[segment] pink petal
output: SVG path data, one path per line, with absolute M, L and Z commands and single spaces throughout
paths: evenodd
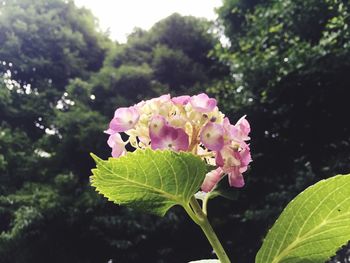
M 216 164 L 223 169 L 224 172 L 228 174 L 230 186 L 237 187 L 244 187 L 244 179 L 242 173 L 246 171 L 251 160 L 249 145 L 246 144 L 246 147 L 239 151 L 233 148 L 229 145 L 225 145 L 221 151 L 217 153 L 216 158 Z
M 189 137 L 185 131 L 183 129 L 179 128 L 172 128 L 176 130 L 177 131 L 172 133 L 172 138 L 174 143 L 173 148 L 176 151 L 187 151 L 189 146 Z
M 154 98 L 148 101 L 153 102 L 155 101 L 160 102 L 162 103 L 167 102 L 171 100 L 171 98 L 170 94 L 166 94 L 159 97 L 155 98 Z
M 223 171 L 220 167 L 216 169 L 207 173 L 201 188 L 204 192 L 210 192 L 223 176 Z
M 111 135 L 117 132 L 111 129 L 108 129 L 103 132 L 110 135 Z
M 149 126 L 150 137 L 162 137 L 164 133 L 164 128 L 166 124 L 166 120 L 163 116 L 159 115 L 156 115 L 151 118 Z
M 223 126 L 212 122 L 208 122 L 202 129 L 200 135 L 200 139 L 204 146 L 210 150 L 216 151 L 220 151 L 223 148 L 224 144 L 223 134 L 224 132 Z
M 246 119 L 246 115 L 243 116 L 237 121 L 236 126 L 239 126 L 244 133 L 249 134 L 251 130 L 249 122 Z
M 123 132 L 128 130 L 134 127 L 139 119 L 140 115 L 135 107 L 131 107 L 127 108 L 123 107 L 124 108 L 118 108 L 115 112 L 114 117 L 110 123 L 109 126 L 109 130 L 112 130 L 116 132 Z
M 223 121 L 223 126 L 225 134 L 225 136 L 229 138 L 230 140 L 234 139 L 234 138 L 239 131 L 238 128 L 237 128 L 233 125 L 232 125 L 227 117 L 225 117 Z
M 125 148 L 125 144 L 121 137 L 119 133 L 115 133 L 111 135 L 110 135 L 107 142 L 108 144 L 112 149 L 112 156 L 115 157 L 115 158 L 125 154 L 126 150 Z
M 216 165 L 220 167 L 223 167 L 225 164 L 225 162 L 221 153 L 222 152 L 217 152 L 215 159 Z
M 239 172 L 243 174 L 243 173 L 247 171 L 248 167 L 249 166 L 243 166 L 239 168 Z
M 141 101 L 135 105 L 133 106 L 138 110 L 139 110 L 147 103 L 143 100 Z
M 240 140 L 245 141 L 250 140 L 250 137 L 248 136 L 250 132 L 251 131 L 249 122 L 244 118 L 247 116 L 244 116 L 240 118 L 235 125 L 236 130 L 234 136 Z
M 162 131 L 160 132 L 161 136 L 155 136 L 151 134 L 150 133 L 151 141 L 151 148 L 154 149 L 171 149 L 177 151 L 187 151 L 189 146 L 189 138 L 185 131 L 183 129 L 179 128 L 175 128 L 168 125 L 165 125 Z
M 230 186 L 233 187 L 241 188 L 242 187 L 245 185 L 244 179 L 242 173 L 238 170 L 240 169 L 234 169 L 233 171 L 228 174 L 229 182 Z
M 144 136 L 138 136 L 138 138 L 142 144 L 143 142 L 144 145 L 148 145 L 150 141 L 149 138 L 150 137 Z
M 174 104 L 182 105 L 186 105 L 189 101 L 190 100 L 190 96 L 186 95 L 182 96 L 175 97 L 171 99 Z
M 164 95 L 163 95 L 158 98 L 161 102 L 165 102 L 170 101 L 171 97 L 170 98 L 170 94 L 166 94 Z
M 240 166 L 241 164 L 239 153 L 229 145 L 225 145 L 221 151 L 217 153 L 216 158 L 216 164 L 219 166 L 224 168 L 224 171 L 227 171 L 226 170 L 236 166 Z
M 231 129 L 232 125 L 233 126 L 230 122 L 230 121 L 226 116 L 223 121 L 223 127 L 226 133 L 227 132 L 229 133 Z
M 208 94 L 202 93 L 201 94 L 193 96 L 190 98 L 190 102 L 193 108 L 198 111 L 201 112 L 209 112 L 213 110 L 216 106 L 217 103 L 215 99 L 211 98 L 210 98 L 206 95 Z
M 243 149 L 243 150 L 239 152 L 241 163 L 242 166 L 248 166 L 248 164 L 252 161 L 251 157 L 250 150 L 249 146 L 247 144 L 247 147 Z
M 117 158 L 121 156 L 126 154 L 126 150 L 124 146 L 122 149 L 121 145 L 120 147 L 116 147 L 112 148 L 112 157 Z

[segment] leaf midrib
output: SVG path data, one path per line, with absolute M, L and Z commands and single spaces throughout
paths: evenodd
M 278 255 L 272 262 L 273 263 L 278 263 L 280 259 L 281 259 L 288 253 L 294 249 L 297 244 L 307 239 L 310 234 L 312 235 L 314 232 L 320 228 L 332 223 L 334 221 L 340 217 L 342 217 L 345 215 L 350 215 L 350 212 L 343 214 L 333 218 L 330 220 L 326 220 L 322 222 L 322 223 L 311 229 L 303 235 L 301 236 L 299 236 L 279 254 Z
M 131 180 L 128 178 L 123 177 L 117 174 L 112 170 L 105 165 L 104 166 L 104 161 L 98 160 L 99 164 L 105 169 L 110 172 L 110 174 L 117 177 L 122 179 L 123 180 L 130 182 L 137 185 L 141 188 L 145 188 L 160 194 L 180 204 L 184 204 L 187 202 L 182 198 L 177 198 L 179 197 L 174 195 L 159 189 L 146 184 L 143 184 L 137 181 Z M 141 171 L 147 176 L 144 172 L 143 170 Z
M 282 248 L 283 244 L 285 241 L 286 236 L 289 230 L 296 218 L 293 218 L 284 234 L 283 238 L 280 244 L 278 249 L 277 250 L 277 255 L 281 255 L 284 251 L 285 249 L 281 251 L 280 249 Z M 316 190 L 316 192 L 311 195 L 303 201 L 303 202 L 300 206 L 297 212 L 302 209 L 303 205 L 310 199 L 314 196 L 312 195 L 316 195 L 318 191 L 319 191 L 323 188 L 321 186 L 320 188 Z M 268 252 L 267 258 L 269 258 L 271 254 L 272 250 L 271 248 Z M 272 248 L 274 246 L 275 240 L 273 240 Z M 266 252 L 265 250 L 264 257 Z M 293 199 L 292 202 L 294 201 Z
M 339 218 L 341 216 L 338 216 L 329 221 L 325 220 L 321 224 L 314 228 L 313 228 L 301 236 L 300 235 L 301 232 L 305 225 L 305 223 L 303 225 L 299 231 L 298 235 L 297 236 L 293 242 L 284 249 L 281 251 L 279 250 L 283 245 L 284 240 L 281 243 L 278 250 L 277 250 L 278 256 L 271 262 L 274 263 L 280 262 L 275 260 L 280 260 L 288 252 L 292 250 L 294 246 L 299 242 L 296 241 L 298 241 L 316 230 L 322 226 L 323 226 L 330 223 L 335 219 Z M 324 198 L 317 207 L 317 208 L 326 201 L 328 196 L 332 195 L 335 192 L 339 190 L 340 189 L 335 189 Z M 316 190 L 316 192 L 311 195 L 306 199 L 304 200 L 303 205 L 309 199 L 311 198 L 324 188 L 322 188 L 323 185 Z M 318 209 L 314 209 L 310 215 L 308 217 L 305 222 L 312 216 L 312 214 Z M 332 209 L 328 214 L 326 218 L 326 220 L 329 216 L 335 209 Z M 288 228 L 286 232 L 288 232 L 292 224 L 289 224 Z M 346 183 L 345 185 L 341 186 L 343 188 L 350 183 Z M 347 200 L 350 198 L 346 198 L 342 203 Z M 285 233 L 283 240 L 285 239 L 286 234 Z M 325 179 L 322 183 L 323 183 L 327 182 L 326 181 Z M 270 249 L 269 255 L 271 254 L 271 250 Z M 340 215 L 344 217 L 344 214 Z

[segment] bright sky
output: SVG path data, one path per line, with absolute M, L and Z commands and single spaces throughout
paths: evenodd
M 83 6 L 91 10 L 93 13 L 99 20 L 100 27 L 104 30 L 110 29 L 109 30 L 111 38 L 120 42 L 125 42 L 128 34 L 132 32 L 135 27 L 139 27 L 145 29 L 151 28 L 153 24 L 175 12 L 179 13 L 182 15 L 190 15 L 198 17 L 204 17 L 211 20 L 215 19 L 216 15 L 213 8 L 221 6 L 222 0 L 75 0 L 75 2 L 79 7 Z

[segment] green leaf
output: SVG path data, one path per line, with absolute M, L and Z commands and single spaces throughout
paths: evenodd
M 304 263 L 308 262 L 317 263 L 324 263 L 330 256 L 334 255 L 338 248 L 350 239 L 350 174 L 348 175 L 339 175 L 326 180 L 323 180 L 308 188 L 289 203 L 267 235 L 262 246 L 257 255 L 256 259 L 256 263 L 277 263 L 281 262 L 290 263 Z
M 149 149 L 145 150 L 138 150 L 119 158 L 109 158 L 107 161 L 103 160 L 92 154 L 92 156 L 97 164 L 97 168 L 92 170 L 93 174 L 91 181 L 96 190 L 113 202 L 126 205 L 162 216 L 164 215 L 169 208 L 177 204 L 187 206 L 191 197 L 197 192 L 204 179 L 206 172 L 206 165 L 200 158 L 189 153 L 183 152 L 179 153 L 167 150 L 163 151 L 158 150 L 154 151 Z
M 208 194 L 210 196 L 207 198 L 211 199 L 214 198 L 218 196 L 221 196 L 230 200 L 237 200 L 238 198 L 239 193 L 239 189 L 231 187 L 230 186 L 228 180 L 228 176 L 227 174 L 220 179 L 220 180 L 215 186 Z
M 273 26 L 269 28 L 269 32 L 271 33 L 275 33 L 281 31 L 283 27 L 283 24 L 279 24 L 274 26 Z

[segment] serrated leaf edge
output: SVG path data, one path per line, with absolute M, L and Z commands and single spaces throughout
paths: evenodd
M 181 195 L 182 199 L 177 196 L 166 192 L 148 185 L 140 184 L 140 183 L 121 176 L 116 176 L 122 178 L 122 179 L 140 186 L 140 188 L 144 188 L 148 189 L 153 192 L 157 193 L 171 200 L 177 204 L 184 206 L 188 204 L 189 200 L 183 198 L 186 198 Z M 102 195 L 110 201 L 119 204 L 121 204 L 111 199 L 99 190 L 99 186 L 95 184 L 95 176 L 97 176 L 96 172 L 100 165 L 109 172 L 113 173 L 113 171 L 103 164 L 106 162 L 116 160 L 116 158 L 110 157 L 106 160 L 104 160 L 92 153 L 89 153 L 94 160 L 96 164 L 96 168 L 91 170 L 93 175 L 90 178 L 91 186 L 95 187 L 96 191 Z M 145 155 L 150 152 L 152 152 L 155 154 L 159 152 L 166 152 L 178 159 L 184 162 L 182 158 L 179 154 L 180 153 L 185 156 L 189 156 L 192 158 L 196 158 L 202 161 L 199 157 L 192 154 L 188 152 L 176 152 L 169 150 L 156 150 L 146 149 L 144 150 L 137 150 L 133 152 L 130 152 L 126 155 L 119 157 L 118 159 L 128 158 L 132 155 L 137 155 L 141 153 Z M 175 173 L 172 166 L 169 164 L 172 168 L 175 179 L 176 178 Z M 188 189 L 192 189 L 194 180 Z M 197 166 L 195 174 L 199 173 L 198 172 L 198 168 Z M 178 184 L 176 181 L 176 186 L 178 189 Z M 187 165 L 185 165 L 187 168 L 188 171 Z M 189 177 L 190 175 L 188 170 Z M 179 190 L 177 189 L 176 193 Z
M 305 225 L 304 223 L 299 230 L 298 237 L 291 243 L 287 247 L 282 250 L 279 249 L 283 246 L 283 243 L 289 230 L 293 223 L 290 224 L 284 234 L 283 239 L 280 246 L 277 250 L 278 251 L 276 255 L 271 263 L 278 263 L 284 256 L 288 254 L 289 251 L 293 250 L 294 246 L 302 240 L 303 241 L 308 239 L 304 237 L 313 232 L 322 226 L 328 224 L 334 220 L 334 218 L 331 220 L 325 221 L 321 224 L 309 231 L 305 233 L 301 236 L 299 236 L 301 232 Z M 281 216 L 299 196 L 311 190 L 316 187 L 320 188 L 317 190 L 322 190 L 322 186 L 326 183 L 337 180 L 342 177 L 346 176 L 350 176 L 350 174 L 345 174 L 347 175 L 340 174 L 327 179 L 323 179 L 311 186 L 310 186 L 296 196 L 284 209 L 280 215 Z M 273 226 L 277 224 L 279 222 L 280 216 L 275 222 Z M 270 248 L 267 258 L 269 258 L 272 251 Z M 259 258 L 265 258 L 265 254 L 267 251 L 265 250 L 263 255 Z M 303 204 L 313 196 L 311 196 L 302 202 Z M 327 194 L 329 195 L 333 193 L 338 190 L 337 189 Z M 266 238 L 273 228 L 273 227 L 268 231 Z M 327 214 L 330 215 L 335 210 L 330 210 L 332 211 Z M 346 213 L 345 215 L 350 215 L 350 213 Z M 309 216 L 305 222 L 311 217 Z M 313 212 L 317 210 L 314 208 Z M 293 218 L 292 222 L 296 219 Z M 326 198 L 322 199 L 326 201 Z M 340 215 L 344 217 L 344 214 Z M 347 201 L 350 197 L 346 199 Z M 317 206 L 320 206 L 321 202 L 320 204 Z M 350 184 L 350 181 L 349 183 L 346 184 Z

